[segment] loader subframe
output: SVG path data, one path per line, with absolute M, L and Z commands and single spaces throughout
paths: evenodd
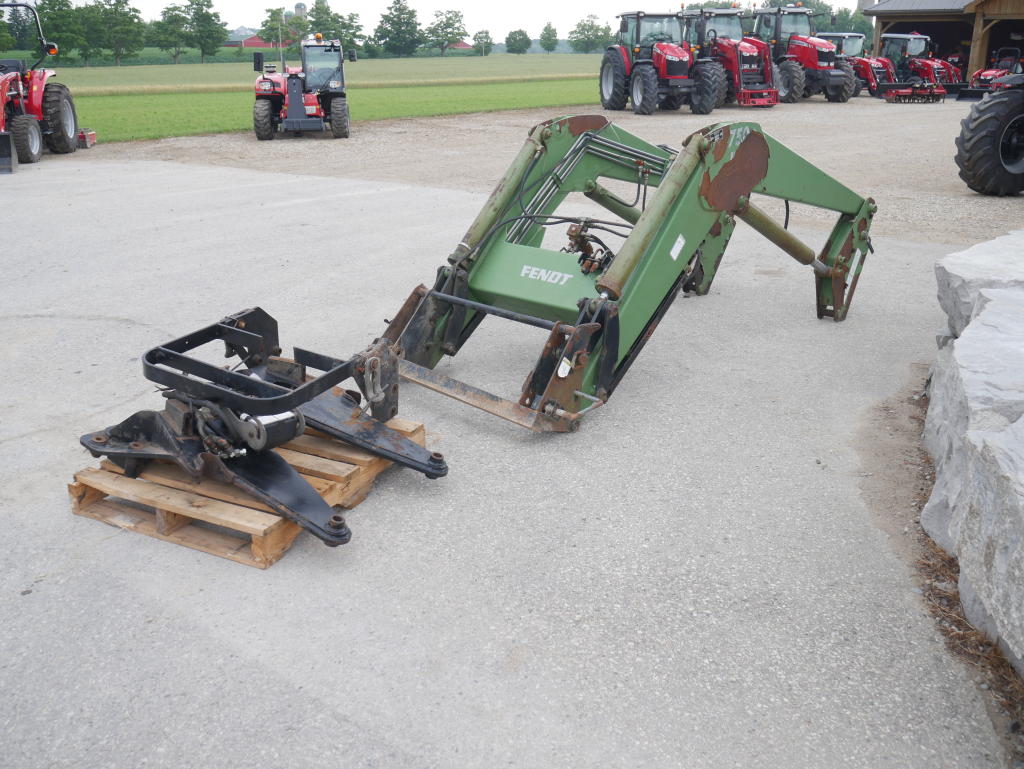
M 466 234 L 440 269 L 432 288 L 417 287 L 382 336 L 398 345 L 402 377 L 537 431 L 573 431 L 583 415 L 606 402 L 679 292 L 708 293 L 738 218 L 814 272 L 817 316 L 842 321 L 847 315 L 870 243 L 869 230 L 876 207 L 871 198 L 862 198 L 748 122 L 714 124 L 687 137 L 678 153 L 669 147 L 653 145 L 594 115 L 551 120 L 536 126 Z M 549 338 L 515 403 L 433 371 L 444 356 L 455 356 L 488 314 L 549 330 Z M 839 216 L 822 249 L 816 252 L 765 213 L 751 200 L 755 193 L 836 211 Z M 611 219 L 557 213 L 570 195 L 583 196 L 609 212 Z M 548 227 L 569 223 L 569 243 L 560 251 L 543 244 Z M 635 185 L 635 200 L 629 202 L 607 186 Z M 616 236 L 623 240 L 613 248 L 605 242 Z

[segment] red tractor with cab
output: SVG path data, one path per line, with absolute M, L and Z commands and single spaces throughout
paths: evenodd
M 879 92 L 879 84 L 888 84 L 896 82 L 895 70 L 888 60 L 870 56 L 865 56 L 864 47 L 865 36 L 861 33 L 847 32 L 821 32 L 818 36 L 836 45 L 837 59 L 841 58 L 851 65 L 856 81 L 853 96 L 858 96 L 865 87 L 872 97 Z
M 888 61 L 896 74 L 897 81 L 902 84 L 919 84 L 928 83 L 942 85 L 948 90 L 955 90 L 947 86 L 959 86 L 963 79 L 960 69 L 949 62 L 932 56 L 931 40 L 929 36 L 914 32 L 907 34 L 884 33 L 881 37 L 881 47 L 880 58 Z
M 284 65 L 282 52 L 281 73 L 273 62 L 264 64 L 262 52 L 254 53 L 254 69 L 260 74 L 255 83 L 255 101 L 253 115 L 254 131 L 258 140 L 272 140 L 279 131 L 299 133 L 306 131 L 323 131 L 329 129 L 333 138 L 349 138 L 350 120 L 344 80 L 344 54 L 339 40 L 327 41 L 318 33 L 303 40 L 300 46 L 301 65 L 297 68 Z M 356 61 L 355 50 L 348 50 L 348 61 Z
M 65 86 L 51 80 L 57 74 L 52 70 L 38 68 L 46 58 L 58 54 L 57 45 L 45 40 L 38 14 L 34 6 L 24 3 L 0 2 L 0 10 L 19 8 L 27 10 L 34 18 L 40 50 L 39 59 L 29 67 L 22 59 L 0 58 L 0 172 L 12 172 L 18 163 L 34 163 L 40 160 L 44 147 L 55 153 L 72 153 L 78 148 L 79 133 L 76 113 L 70 90 Z
M 606 49 L 600 71 L 600 96 L 603 109 L 623 110 L 630 101 L 635 114 L 650 115 L 657 109 L 675 110 L 688 103 L 694 114 L 708 114 L 719 104 L 726 87 L 726 73 L 722 65 L 710 57 L 698 57 L 684 40 L 684 14 L 650 14 L 643 12 L 622 13 L 617 41 Z
M 856 81 L 851 65 L 843 59 L 836 59 L 836 45 L 815 35 L 812 11 L 799 4 L 756 9 L 753 36 L 771 45 L 772 57 L 778 67 L 779 76 L 776 82 L 780 101 L 790 104 L 821 92 L 831 102 L 847 102 L 855 91 Z
M 772 107 L 780 101 L 775 84 L 775 74 L 769 45 L 758 39 L 745 36 L 742 27 L 743 10 L 735 7 L 693 9 L 684 11 L 685 23 L 684 40 L 701 57 L 708 57 L 720 64 L 726 73 L 726 87 L 720 97 L 719 105 L 735 102 L 742 106 Z
M 990 67 L 977 70 L 972 76 L 968 88 L 962 89 L 958 95 L 958 100 L 976 100 L 981 98 L 986 94 L 1000 87 L 994 83 L 1005 76 L 1024 72 L 1021 57 L 1021 49 L 1016 47 L 1003 47 L 996 51 L 990 63 Z

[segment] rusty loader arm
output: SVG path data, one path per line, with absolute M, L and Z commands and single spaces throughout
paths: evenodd
M 606 402 L 680 291 L 707 294 L 738 218 L 814 272 L 818 318 L 845 319 L 870 245 L 869 229 L 876 207 L 764 133 L 758 124 L 744 122 L 715 124 L 687 137 L 680 151 L 649 144 L 598 116 L 575 116 L 549 121 L 536 126 L 461 242 L 439 270 L 433 288 L 417 287 L 383 334 L 399 348 L 401 377 L 538 431 L 573 431 L 583 415 Z M 443 356 L 455 356 L 487 314 L 547 329 L 550 336 L 515 403 L 434 371 Z M 754 204 L 755 193 L 836 211 L 839 216 L 821 251 L 816 253 Z M 597 217 L 558 213 L 582 197 L 589 208 L 606 210 Z M 561 248 L 545 246 L 557 227 L 568 225 L 568 243 Z M 632 202 L 609 188 L 630 189 Z

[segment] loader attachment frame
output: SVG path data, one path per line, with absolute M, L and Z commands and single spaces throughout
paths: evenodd
M 460 243 L 438 271 L 433 287 L 418 286 L 382 335 L 398 347 L 402 377 L 537 431 L 573 431 L 584 415 L 607 401 L 680 291 L 708 293 L 738 218 L 810 269 L 815 279 L 817 317 L 846 318 L 870 244 L 869 228 L 877 207 L 769 136 L 755 122 L 717 123 L 687 137 L 680 151 L 649 143 L 594 115 L 554 119 L 536 126 Z M 455 356 L 487 315 L 547 329 L 550 335 L 516 402 L 507 400 L 433 371 L 443 356 Z M 756 206 L 751 197 L 758 194 L 836 211 L 838 219 L 820 251 L 813 250 Z M 609 219 L 558 213 L 569 196 L 583 196 L 607 211 Z M 559 251 L 543 245 L 546 231 L 568 224 L 568 244 Z M 608 186 L 635 185 L 635 200 L 629 201 Z M 617 236 L 622 242 L 613 248 L 606 243 Z

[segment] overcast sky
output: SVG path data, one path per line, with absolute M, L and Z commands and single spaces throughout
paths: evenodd
M 537 39 L 545 23 L 550 21 L 563 39 L 577 22 L 589 14 L 596 14 L 602 22 L 614 24 L 615 16 L 625 10 L 636 10 L 625 0 L 588 0 L 584 2 L 554 2 L 542 0 L 515 0 L 511 2 L 485 2 L 461 3 L 457 0 L 438 4 L 427 1 L 410 0 L 410 6 L 416 10 L 421 24 L 429 22 L 437 10 L 462 9 L 470 37 L 476 31 L 487 29 L 495 40 L 502 41 L 509 31 L 521 28 Z M 241 26 L 258 27 L 265 16 L 265 7 L 292 7 L 294 0 L 213 0 L 214 8 L 231 29 Z M 358 13 L 365 32 L 371 33 L 391 0 L 358 0 L 348 3 L 335 0 L 329 4 L 336 13 Z M 161 9 L 169 4 L 170 0 L 132 0 L 132 5 L 138 8 L 145 20 L 159 18 Z M 833 0 L 834 4 L 853 7 L 853 0 Z M 659 7 L 659 3 L 646 6 L 640 3 L 635 5 L 653 12 Z M 680 6 L 669 3 L 664 6 L 664 11 L 674 10 Z M 312 6 L 312 0 L 305 0 L 307 6 Z

